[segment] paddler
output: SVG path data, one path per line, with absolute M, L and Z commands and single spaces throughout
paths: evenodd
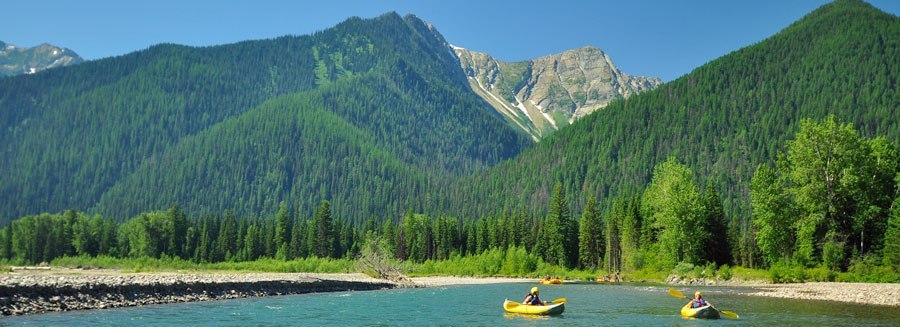
M 694 293 L 694 298 L 691 302 L 691 308 L 698 308 L 709 305 L 715 308 L 712 304 L 703 299 L 702 292 L 698 291 Z
M 525 299 L 522 304 L 531 305 L 545 305 L 548 303 L 545 301 L 541 301 L 539 298 L 539 291 L 538 287 L 532 287 L 530 293 L 526 295 Z

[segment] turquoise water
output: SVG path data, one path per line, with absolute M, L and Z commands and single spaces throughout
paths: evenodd
M 559 316 L 538 318 L 504 313 L 502 306 L 503 298 L 520 300 L 534 284 L 495 284 L 489 285 L 444 287 L 379 291 L 327 293 L 148 306 L 131 308 L 55 313 L 0 319 L 1 326 L 397 326 L 543 326 L 554 325 L 577 326 L 618 325 L 653 326 L 665 325 L 692 326 L 707 326 L 712 325 L 821 326 L 900 325 L 900 309 L 877 306 L 852 305 L 823 301 L 809 301 L 742 296 L 743 289 L 703 287 L 699 288 L 680 288 L 685 294 L 700 289 L 709 300 L 722 310 L 733 310 L 742 316 L 739 320 L 723 319 L 715 321 L 682 319 L 679 314 L 680 307 L 687 301 L 668 296 L 665 287 L 626 285 L 572 284 L 540 286 L 543 300 L 567 297 L 566 312 Z

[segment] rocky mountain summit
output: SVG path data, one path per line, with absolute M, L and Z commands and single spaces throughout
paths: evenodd
M 0 41 L 0 76 L 9 76 L 25 74 L 32 74 L 46 69 L 77 64 L 84 61 L 81 57 L 72 50 L 51 45 L 46 43 L 31 48 L 19 47 Z
M 505 62 L 497 60 L 487 54 L 458 47 L 453 48 L 468 78 L 471 88 L 505 117 L 524 130 L 536 141 L 581 117 L 607 105 L 612 100 L 630 96 L 656 87 L 661 84 L 661 79 L 653 77 L 640 77 L 628 75 L 615 66 L 609 56 L 600 49 L 588 46 L 523 62 Z

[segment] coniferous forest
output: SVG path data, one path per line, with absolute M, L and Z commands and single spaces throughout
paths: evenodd
M 315 35 L 197 48 L 163 44 L 143 51 L 26 76 L 0 79 L 0 135 L 3 139 L 0 216 L 6 223 L 0 233 L 0 257 L 10 262 L 36 263 L 64 257 L 175 258 L 201 263 L 358 257 L 373 241 L 399 261 L 425 265 L 486 255 L 512 262 L 470 273 L 528 275 L 547 265 L 591 271 L 673 271 L 698 266 L 768 268 L 774 281 L 835 280 L 838 272 L 874 281 L 900 281 L 900 118 L 897 80 L 900 74 L 900 20 L 863 2 L 847 0 L 827 4 L 764 41 L 732 52 L 654 90 L 620 100 L 533 144 L 467 88 L 465 78 L 437 30 L 413 16 L 385 15 L 371 20 L 353 19 Z

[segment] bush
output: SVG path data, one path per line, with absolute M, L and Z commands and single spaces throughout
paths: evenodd
M 726 265 L 721 266 L 718 271 L 718 277 L 722 279 L 723 280 L 730 280 L 733 276 L 732 270 L 729 265 L 725 264 Z
M 796 283 L 805 281 L 807 278 L 805 271 L 802 265 L 781 261 L 770 267 L 770 278 L 773 283 Z
M 703 268 L 701 272 L 700 273 L 700 277 L 705 278 L 715 278 L 716 274 L 716 264 L 713 262 L 709 262 Z
M 844 264 L 846 258 L 846 254 L 844 248 L 844 242 L 826 241 L 824 244 L 822 249 L 823 253 L 823 263 L 825 266 L 827 268 L 834 271 L 840 271 Z
M 825 282 L 831 282 L 836 280 L 837 273 L 830 269 L 823 266 L 819 266 L 821 267 L 805 269 L 805 273 L 808 281 Z
M 865 257 L 852 260 L 850 265 L 846 273 L 838 274 L 837 280 L 844 282 L 866 282 L 889 283 L 895 283 L 900 282 L 900 272 L 889 266 L 881 265 L 882 259 L 876 256 L 870 255 Z
M 693 264 L 685 262 L 680 262 L 682 263 L 677 264 L 673 270 L 672 269 L 672 273 L 678 276 L 683 277 L 688 276 L 692 273 L 693 273 L 695 268 L 697 268 Z

